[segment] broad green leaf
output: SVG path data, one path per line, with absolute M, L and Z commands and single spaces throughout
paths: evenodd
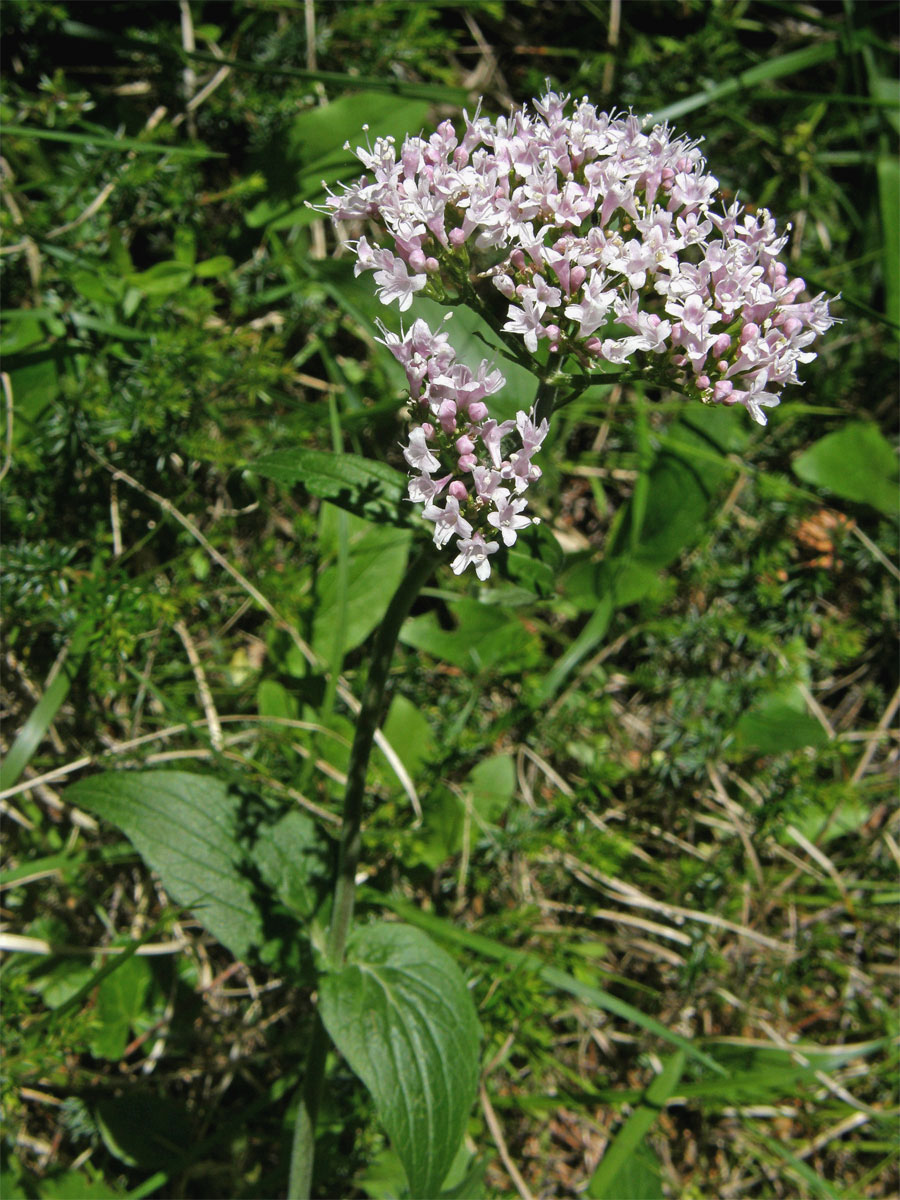
M 498 606 L 482 604 L 475 600 L 464 599 L 449 606 L 458 623 L 455 630 L 442 629 L 435 612 L 429 612 L 406 621 L 400 635 L 401 642 L 469 671 L 482 671 L 494 667 L 505 673 L 514 672 L 535 661 L 538 650 L 536 638 L 528 633 L 518 617 Z
M 404 862 L 408 865 L 423 864 L 433 871 L 459 851 L 462 845 L 464 830 L 464 812 L 458 796 L 445 787 L 437 786 L 430 790 L 425 808 L 422 827 L 416 831 L 404 853 Z
M 297 719 L 299 712 L 298 699 L 293 695 L 281 684 L 275 680 L 266 679 L 260 682 L 257 689 L 257 706 L 259 715 L 287 719 Z
M 479 1026 L 473 1002 L 455 962 L 420 930 L 404 925 L 381 923 L 359 927 L 351 937 L 344 967 L 324 977 L 320 990 L 321 1017 L 336 1046 L 373 1096 L 379 1116 L 404 1166 L 413 1197 L 436 1197 L 459 1148 L 477 1086 L 479 1063 Z
M 675 1092 L 685 1065 L 686 1054 L 678 1050 L 666 1063 L 662 1071 L 647 1087 L 643 1100 L 630 1115 L 607 1149 L 588 1186 L 587 1195 L 594 1200 L 619 1200 L 627 1195 L 632 1200 L 662 1200 L 662 1190 L 657 1176 L 655 1189 L 647 1187 L 647 1168 L 642 1172 L 644 1187 L 641 1194 L 637 1194 L 628 1186 L 624 1177 L 628 1168 L 670 1096 Z
M 69 786 L 66 799 L 121 828 L 149 866 L 158 872 L 167 892 L 176 903 L 190 907 L 207 930 L 240 959 L 261 941 L 261 918 L 255 899 L 255 883 L 245 868 L 245 856 L 238 836 L 242 797 L 217 778 L 178 771 L 152 770 L 129 772 L 112 772 L 89 777 Z
M 822 438 L 794 461 L 793 468 L 796 475 L 806 483 L 825 488 L 844 499 L 868 504 L 887 515 L 896 515 L 898 508 L 898 474 L 897 459 L 891 447 L 875 424 L 865 422 L 853 422 Z
M 387 719 L 381 727 L 389 743 L 395 748 L 408 772 L 414 780 L 418 778 L 424 766 L 435 753 L 435 742 L 430 723 L 419 708 L 404 696 L 399 694 L 392 699 Z M 386 772 L 388 767 L 381 750 L 376 748 L 375 755 Z M 400 791 L 396 778 L 392 776 L 391 788 Z
M 599 601 L 606 599 L 617 609 L 649 599 L 657 601 L 665 596 L 671 585 L 658 567 L 632 559 L 628 554 L 595 562 L 588 559 L 577 563 L 566 573 L 561 582 L 561 588 L 567 598 L 582 611 L 594 611 Z
M 409 1194 L 406 1174 L 399 1156 L 391 1147 L 385 1147 L 366 1165 L 362 1172 L 355 1177 L 354 1182 L 355 1187 L 363 1191 L 370 1200 L 401 1200 Z
M 48 404 L 58 397 L 60 390 L 60 374 L 66 360 L 59 345 L 48 345 L 20 354 L 3 356 L 4 368 L 9 376 L 14 406 L 14 421 L 36 422 Z M 21 443 L 21 433 L 16 441 Z
M 274 824 L 263 827 L 253 847 L 253 860 L 264 880 L 287 907 L 305 921 L 313 918 L 331 881 L 333 855 L 331 847 L 310 817 L 300 811 L 290 811 Z
M 303 205 L 306 200 L 314 201 L 323 195 L 322 182 L 332 184 L 342 179 L 353 181 L 363 174 L 364 168 L 354 152 L 356 146 L 370 144 L 378 137 L 394 136 L 400 143 L 407 132 L 419 132 L 427 124 L 430 106 L 426 101 L 373 92 L 358 92 L 338 98 L 327 105 L 316 105 L 297 114 L 286 128 L 277 129 L 277 154 L 271 146 L 261 157 L 259 166 L 268 181 L 267 195 L 247 213 L 246 220 L 251 229 L 269 225 L 274 229 L 293 224 L 307 224 L 319 215 Z
M 64 1004 L 92 981 L 95 972 L 90 963 L 64 958 L 36 977 L 33 982 L 34 990 L 39 993 L 48 1008 L 55 1009 Z
M 491 824 L 496 824 L 508 806 L 514 794 L 516 779 L 513 759 L 508 755 L 496 755 L 477 764 L 469 774 L 464 787 L 471 793 L 473 807 L 482 820 Z
M 379 624 L 406 570 L 411 535 L 408 531 L 391 527 L 379 527 L 372 525 L 351 544 L 347 567 L 343 638 L 344 653 L 360 645 Z M 339 563 L 323 571 L 317 582 L 317 609 L 313 625 L 312 644 L 315 651 L 328 661 L 331 654 L 334 638 L 334 621 L 341 581 Z
M 400 504 L 407 494 L 407 478 L 388 465 L 358 456 L 298 447 L 293 450 L 280 450 L 248 464 L 252 471 L 290 487 L 302 484 L 307 492 L 372 521 L 404 524 L 406 515 Z
M 96 1010 L 99 1024 L 91 1039 L 90 1047 L 93 1056 L 117 1061 L 121 1059 L 131 1032 L 142 1013 L 146 996 L 152 981 L 151 971 L 146 959 L 134 955 L 119 970 L 107 977 L 97 989 Z
M 672 428 L 663 440 L 650 472 L 640 520 L 640 533 L 636 540 L 631 536 L 636 514 L 629 502 L 607 548 L 608 557 L 630 556 L 633 560 L 655 568 L 666 567 L 701 537 L 705 527 L 705 519 L 718 488 L 735 469 L 722 452 L 722 443 L 739 432 L 735 413 L 704 412 L 700 415 L 684 415 Z
M 798 688 L 794 686 L 785 690 L 765 696 L 752 705 L 739 719 L 735 732 L 740 745 L 767 755 L 826 745 L 829 737 L 821 724 L 807 712 L 804 699 Z

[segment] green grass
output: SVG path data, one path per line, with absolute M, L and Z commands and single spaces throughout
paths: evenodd
M 697 137 L 724 191 L 793 223 L 790 270 L 833 295 L 841 321 L 764 431 L 737 413 L 687 409 L 677 400 L 596 386 L 559 414 L 541 491 L 542 536 L 484 591 L 439 571 L 404 631 L 385 732 L 408 770 L 423 817 L 384 757 L 375 756 L 366 824 L 364 913 L 401 912 L 431 929 L 464 969 L 483 1025 L 484 1099 L 473 1108 L 467 1141 L 475 1196 L 792 1197 L 887 1198 L 897 1194 L 897 589 L 894 460 L 898 321 L 896 12 L 889 3 L 628 3 L 612 45 L 609 3 L 339 3 L 314 5 L 315 45 L 309 46 L 302 3 L 191 4 L 196 52 L 184 51 L 178 6 L 25 1 L 4 7 L 2 273 L 4 549 L 3 1006 L 4 1196 L 274 1196 L 284 1193 L 293 1108 L 313 1012 L 310 946 L 281 931 L 239 963 L 169 898 L 126 840 L 67 801 L 67 785 L 100 769 L 154 767 L 215 773 L 273 812 L 311 802 L 325 837 L 334 831 L 353 720 L 329 663 L 359 695 L 366 664 L 367 613 L 387 579 L 390 548 L 363 522 L 249 467 L 264 456 L 341 449 L 398 468 L 402 374 L 372 336 L 380 305 L 303 201 L 354 170 L 341 147 L 369 118 L 402 136 L 478 102 L 494 114 L 553 85 L 604 106 L 659 114 Z M 321 1118 L 318 1195 L 394 1196 L 398 1169 L 361 1085 L 334 1059 Z M 365 554 L 385 556 L 382 583 L 365 585 Z M 834 466 L 821 439 L 846 432 Z M 683 520 L 666 526 L 673 493 Z

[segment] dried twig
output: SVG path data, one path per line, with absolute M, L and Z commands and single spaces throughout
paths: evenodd
M 183 644 L 196 680 L 198 692 L 208 723 L 211 744 L 216 750 L 220 750 L 223 744 L 221 724 L 203 666 L 184 620 L 177 620 L 174 627 Z
M 11 379 L 7 372 L 0 372 L 0 382 L 2 386 L 5 404 L 6 423 L 6 444 L 2 468 L 0 468 L 0 482 L 5 477 L 9 470 L 12 462 L 14 408 Z
M 479 1093 L 480 1101 L 485 1120 L 505 1168 L 522 1200 L 535 1200 L 518 1169 L 510 1156 L 503 1134 L 502 1129 L 491 1104 L 485 1087 L 482 1082 Z
M 193 139 L 196 135 L 196 124 L 190 104 L 196 89 L 196 75 L 189 57 L 187 59 L 182 74 L 184 95 L 186 107 L 185 111 L 189 136 Z M 192 16 L 188 0 L 179 0 L 180 18 L 182 45 L 187 56 L 195 51 L 195 42 Z
M 865 773 L 877 749 L 879 743 L 877 739 L 872 739 L 866 747 L 851 777 L 851 783 L 857 784 Z M 900 705 L 900 687 L 895 692 L 880 720 L 876 731 L 880 733 L 886 730 L 893 720 Z

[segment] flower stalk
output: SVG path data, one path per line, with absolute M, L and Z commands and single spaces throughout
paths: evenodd
M 410 561 L 406 574 L 395 592 L 375 636 L 369 671 L 355 729 L 344 797 L 338 862 L 326 952 L 327 969 L 338 970 L 343 963 L 355 905 L 356 875 L 361 855 L 363 806 L 367 771 L 375 736 L 382 714 L 387 681 L 401 626 L 439 559 L 439 552 L 430 544 L 421 548 Z M 330 1039 L 318 1013 L 314 1023 L 294 1131 L 287 1200 L 309 1200 L 313 1176 L 316 1121 L 322 1094 L 326 1062 Z

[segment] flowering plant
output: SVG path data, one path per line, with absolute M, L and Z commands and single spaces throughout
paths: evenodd
M 348 244 L 356 254 L 355 274 L 373 270 L 380 300 L 408 312 L 417 295 L 476 310 L 510 357 L 539 378 L 535 403 L 508 420 L 490 406 L 506 380 L 487 358 L 473 368 L 459 360 L 448 333 L 418 318 L 397 335 L 380 324 L 381 340 L 406 371 L 412 425 L 402 452 L 410 470 L 408 496 L 432 527 L 432 543 L 413 556 L 377 630 L 348 766 L 338 863 L 315 1028 L 296 1120 L 289 1188 L 290 1200 L 307 1200 L 311 1192 L 316 1123 L 329 1037 L 368 1086 L 406 1171 L 412 1194 L 435 1194 L 459 1145 L 478 1076 L 478 1021 L 458 969 L 421 932 L 391 923 L 353 925 L 366 773 L 400 626 L 445 547 L 455 538 L 452 570 L 459 575 L 471 565 L 481 581 L 490 577 L 492 557 L 538 519 L 526 513 L 528 487 L 542 476 L 535 459 L 549 433 L 552 413 L 596 379 L 624 373 L 710 404 L 742 405 L 761 425 L 801 363 L 813 358 L 810 344 L 833 323 L 823 296 L 802 302 L 803 280 L 790 278 L 777 256 L 785 244 L 769 214 L 719 205 L 717 180 L 708 173 L 696 144 L 658 124 L 646 133 L 637 117 L 600 114 L 584 99 L 566 116 L 567 99 L 551 93 L 496 123 L 467 114 L 461 140 L 447 121 L 429 139 L 408 136 L 399 150 L 391 137 L 356 152 L 369 173 L 328 199 L 323 209 L 339 221 L 372 222 L 382 242 L 363 231 Z M 677 1034 L 661 1031 L 689 1050 Z
M 542 473 L 532 460 L 547 435 L 549 414 L 598 374 L 628 365 L 637 377 L 707 404 L 742 405 L 760 425 L 786 385 L 799 382 L 796 368 L 816 356 L 809 346 L 834 323 L 823 295 L 801 301 L 805 286 L 777 257 L 787 243 L 768 211 L 751 213 L 736 202 L 725 208 L 696 142 L 659 124 L 646 131 L 637 116 L 600 113 L 584 98 L 566 115 L 569 98 L 549 91 L 532 105 L 495 120 L 465 114 L 462 138 L 446 120 L 430 138 L 408 136 L 400 149 L 389 136 L 355 152 L 369 173 L 329 198 L 324 209 L 339 221 L 373 221 L 385 245 L 363 234 L 349 244 L 356 256 L 355 275 L 371 269 L 381 301 L 407 311 L 418 293 L 447 305 L 466 303 L 482 314 L 516 359 L 527 364 L 543 381 L 535 408 L 503 423 L 491 417 L 488 400 L 505 382 L 487 360 L 474 372 L 457 362 L 447 335 L 418 320 L 400 337 L 382 329 L 384 342 L 407 371 L 413 424 L 404 455 L 412 471 L 408 497 L 422 505 L 438 548 L 456 536 L 455 573 L 473 564 L 480 579 L 488 578 L 499 533 L 508 547 L 534 519 L 525 515 L 525 491 Z

